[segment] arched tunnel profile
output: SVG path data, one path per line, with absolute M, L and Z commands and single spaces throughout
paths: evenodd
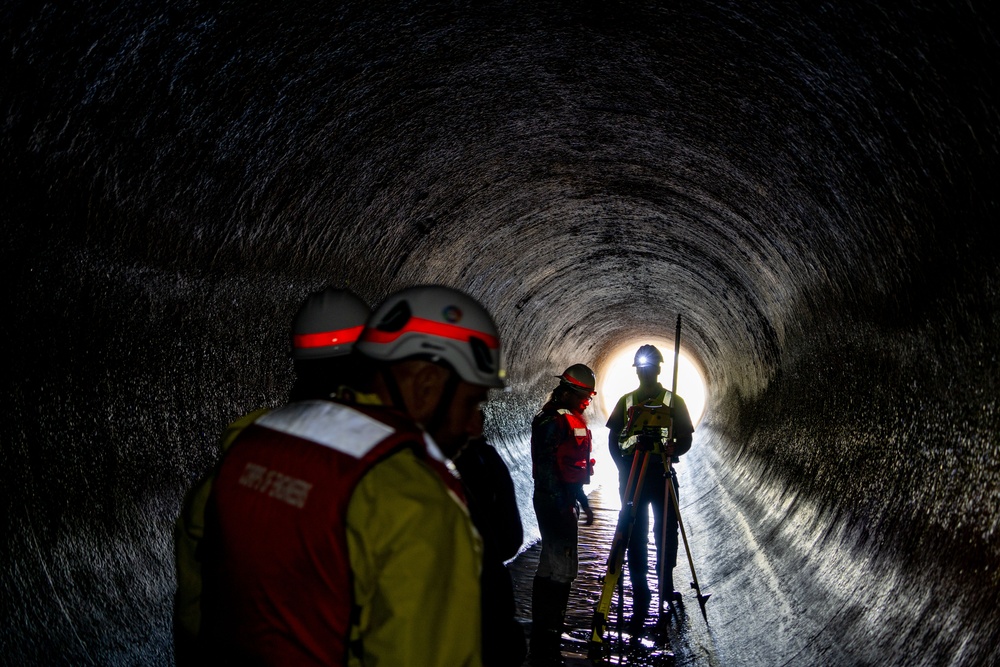
M 502 335 L 511 385 L 486 405 L 486 434 L 506 459 L 521 494 L 530 495 L 529 423 L 563 368 L 580 361 L 599 369 L 620 345 L 653 336 L 669 340 L 681 313 L 684 349 L 704 373 L 708 403 L 681 471 L 681 501 L 703 585 L 713 594 L 686 665 L 980 665 L 1000 663 L 1000 414 L 997 403 L 1000 349 L 998 22 L 988 2 L 740 2 L 330 2 L 102 1 L 67 3 L 10 0 L 3 5 L 2 260 L 5 271 L 3 477 L 5 516 L 0 654 L 7 665 L 172 665 L 173 525 L 185 490 L 219 457 L 218 436 L 228 422 L 252 409 L 283 403 L 292 380 L 286 332 L 303 296 L 327 285 L 348 286 L 372 304 L 405 285 L 436 283 L 464 289 L 490 309 Z M 521 506 L 530 540 L 536 534 L 530 501 Z

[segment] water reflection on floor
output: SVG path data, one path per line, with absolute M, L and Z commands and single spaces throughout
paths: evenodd
M 595 523 L 589 527 L 581 525 L 579 541 L 580 569 L 572 589 L 567 612 L 563 649 L 569 665 L 590 665 L 586 658 L 594 610 L 601 593 L 600 577 L 604 574 L 608 555 L 616 527 L 620 503 L 616 488 L 601 486 L 590 493 L 590 501 L 595 513 Z M 612 651 L 611 664 L 652 665 L 665 664 L 660 656 L 654 652 L 657 646 L 669 646 L 676 656 L 676 665 L 693 664 L 693 656 L 687 648 L 686 629 L 690 624 L 702 621 L 695 596 L 687 593 L 686 607 L 681 605 L 679 614 L 670 617 L 665 626 L 665 643 L 657 631 L 658 598 L 655 590 L 644 634 L 644 650 L 624 657 L 624 642 L 619 644 L 617 626 L 619 602 L 617 593 L 612 604 L 610 623 L 612 627 L 606 640 Z M 540 551 L 540 543 L 536 543 L 521 554 L 509 565 L 514 582 L 518 619 L 528 630 L 531 620 L 531 589 Z M 625 623 L 631 616 L 631 587 L 627 575 L 623 577 L 625 605 L 622 613 Z M 674 570 L 678 583 L 688 576 L 681 567 Z M 649 581 L 656 582 L 655 574 L 650 573 Z M 656 558 L 651 558 L 651 568 Z M 648 538 L 652 546 L 652 534 Z

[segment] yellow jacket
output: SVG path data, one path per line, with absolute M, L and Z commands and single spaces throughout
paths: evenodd
M 351 656 L 350 666 L 432 667 L 461 666 L 481 666 L 480 581 L 482 544 L 463 503 L 449 493 L 437 476 L 409 450 L 403 450 L 374 466 L 357 487 L 348 508 L 348 544 L 352 569 L 355 575 L 355 601 L 362 608 L 361 621 L 351 638 L 361 637 L 364 661 Z
M 349 666 L 440 667 L 481 666 L 480 579 L 482 543 L 463 503 L 445 486 L 440 477 L 409 450 L 402 450 L 375 465 L 357 486 L 347 509 L 347 540 L 354 581 L 354 598 L 361 611 L 359 623 L 352 628 L 352 640 L 360 640 L 361 655 L 350 655 Z M 176 654 L 179 666 L 200 659 L 196 641 L 201 621 L 201 564 L 196 550 L 204 532 L 204 510 L 214 478 L 213 474 L 200 481 L 187 496 L 176 529 L 178 587 L 175 603 Z M 225 451 L 242 430 L 268 411 L 262 409 L 239 419 L 227 428 L 221 444 Z M 370 397 L 364 396 L 357 402 L 371 404 Z
M 174 624 L 175 658 L 178 666 L 199 662 L 195 645 L 201 625 L 202 569 L 198 549 L 204 534 L 204 521 L 205 507 L 211 492 L 216 471 L 214 467 L 210 472 L 199 480 L 185 496 L 180 514 L 175 524 L 175 564 L 177 584 L 174 601 Z M 224 432 L 220 442 L 222 453 L 226 451 L 241 431 L 270 410 L 259 409 L 244 416 L 231 423 Z

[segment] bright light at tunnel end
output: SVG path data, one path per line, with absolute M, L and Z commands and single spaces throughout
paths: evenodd
M 669 390 L 672 382 L 674 347 L 673 341 L 660 338 L 647 338 L 623 345 L 609 355 L 606 362 L 597 370 L 598 392 L 596 406 L 602 414 L 602 420 L 606 421 L 617 401 L 624 394 L 638 387 L 638 379 L 633 365 L 635 352 L 643 344 L 654 344 L 660 351 L 664 358 L 659 379 L 660 383 Z M 699 367 L 685 354 L 682 343 L 678 364 L 677 393 L 686 403 L 693 423 L 697 425 L 703 415 L 707 398 L 705 380 Z

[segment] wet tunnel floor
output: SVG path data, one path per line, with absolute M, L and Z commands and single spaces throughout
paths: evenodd
M 591 665 L 587 655 L 593 612 L 601 593 L 600 578 L 605 572 L 608 553 L 614 536 L 620 505 L 616 489 L 600 486 L 590 493 L 589 497 L 596 518 L 592 526 L 580 525 L 579 546 L 580 565 L 578 577 L 574 582 L 567 610 L 562 653 L 569 667 Z M 700 612 L 694 591 L 682 591 L 685 597 L 677 615 L 671 615 L 663 627 L 665 638 L 657 626 L 658 596 L 654 589 L 641 650 L 624 655 L 625 642 L 620 644 L 616 626 L 619 604 L 618 593 L 614 597 L 611 609 L 609 635 L 606 640 L 611 649 L 609 664 L 654 665 L 670 664 L 683 665 L 707 665 L 716 663 L 707 657 L 702 646 L 707 629 Z M 517 617 L 527 633 L 530 629 L 532 580 L 537 566 L 541 545 L 538 541 L 517 557 L 509 566 L 513 577 L 517 607 Z M 631 588 L 627 574 L 622 578 L 625 589 L 625 604 L 622 614 L 626 624 L 631 615 Z M 687 567 L 678 567 L 675 571 L 678 590 L 687 576 Z M 664 647 L 675 653 L 674 662 L 664 661 L 661 654 Z M 648 540 L 652 552 L 652 534 Z M 655 575 L 650 575 L 650 582 L 655 582 Z
M 945 645 L 927 641 L 912 632 L 936 632 L 928 622 L 956 624 L 952 609 L 935 609 L 937 597 L 912 595 L 913 574 L 851 548 L 835 512 L 820 511 L 815 504 L 780 485 L 761 483 L 720 457 L 721 440 L 709 429 L 701 429 L 690 452 L 677 464 L 682 517 L 702 594 L 712 595 L 706 606 L 707 622 L 702 616 L 682 545 L 673 574 L 676 589 L 684 595 L 680 612 L 663 623 L 662 644 L 675 654 L 675 665 L 736 667 L 877 664 L 881 665 L 964 664 L 961 643 L 967 640 L 958 624 Z M 588 493 L 595 513 L 594 526 L 579 526 L 580 568 L 572 590 L 567 612 L 564 653 L 573 667 L 585 665 L 591 622 L 614 533 L 620 504 L 616 483 L 602 478 Z M 520 622 L 530 628 L 531 585 L 541 547 L 536 542 L 511 563 Z M 652 658 L 617 660 L 622 651 L 617 642 L 617 592 L 610 608 L 607 643 L 612 649 L 612 663 L 652 665 L 661 662 Z M 644 634 L 649 641 L 657 638 L 657 599 L 655 590 Z M 630 618 L 631 587 L 626 573 L 624 621 Z M 932 650 L 914 652 L 919 643 Z

